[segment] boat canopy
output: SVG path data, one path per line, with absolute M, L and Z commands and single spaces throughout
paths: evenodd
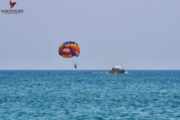
M 123 67 L 119 65 L 117 65 L 113 68 L 118 69 L 123 69 Z

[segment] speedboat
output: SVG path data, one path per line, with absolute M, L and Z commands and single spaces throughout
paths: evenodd
M 109 72 L 110 73 L 112 73 L 123 74 L 128 72 L 124 69 L 123 68 L 122 66 L 117 65 L 113 67 L 112 68 Z

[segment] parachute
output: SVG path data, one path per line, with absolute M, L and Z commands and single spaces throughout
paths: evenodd
M 59 55 L 66 58 L 71 58 L 75 56 L 76 57 L 78 57 L 80 53 L 79 45 L 76 43 L 72 41 L 66 41 L 68 42 L 64 42 L 59 48 Z
M 65 58 L 79 57 L 78 56 L 80 55 L 80 50 L 79 46 L 76 42 L 72 41 L 66 41 L 68 42 L 64 42 L 61 46 L 60 44 L 59 51 L 59 55 Z M 77 68 L 77 63 L 74 63 L 74 68 Z

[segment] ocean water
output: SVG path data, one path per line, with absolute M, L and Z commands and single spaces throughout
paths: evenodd
M 131 71 L 127 74 L 108 74 L 108 71 L 82 71 L 77 71 L 0 71 L 0 120 L 180 120 L 180 71 Z

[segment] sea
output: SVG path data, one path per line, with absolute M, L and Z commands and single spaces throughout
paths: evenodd
M 107 70 L 17 70 L 6 71 L 0 70 L 0 120 L 180 120 L 180 71 L 176 70 L 129 70 L 127 74 L 109 74 Z

